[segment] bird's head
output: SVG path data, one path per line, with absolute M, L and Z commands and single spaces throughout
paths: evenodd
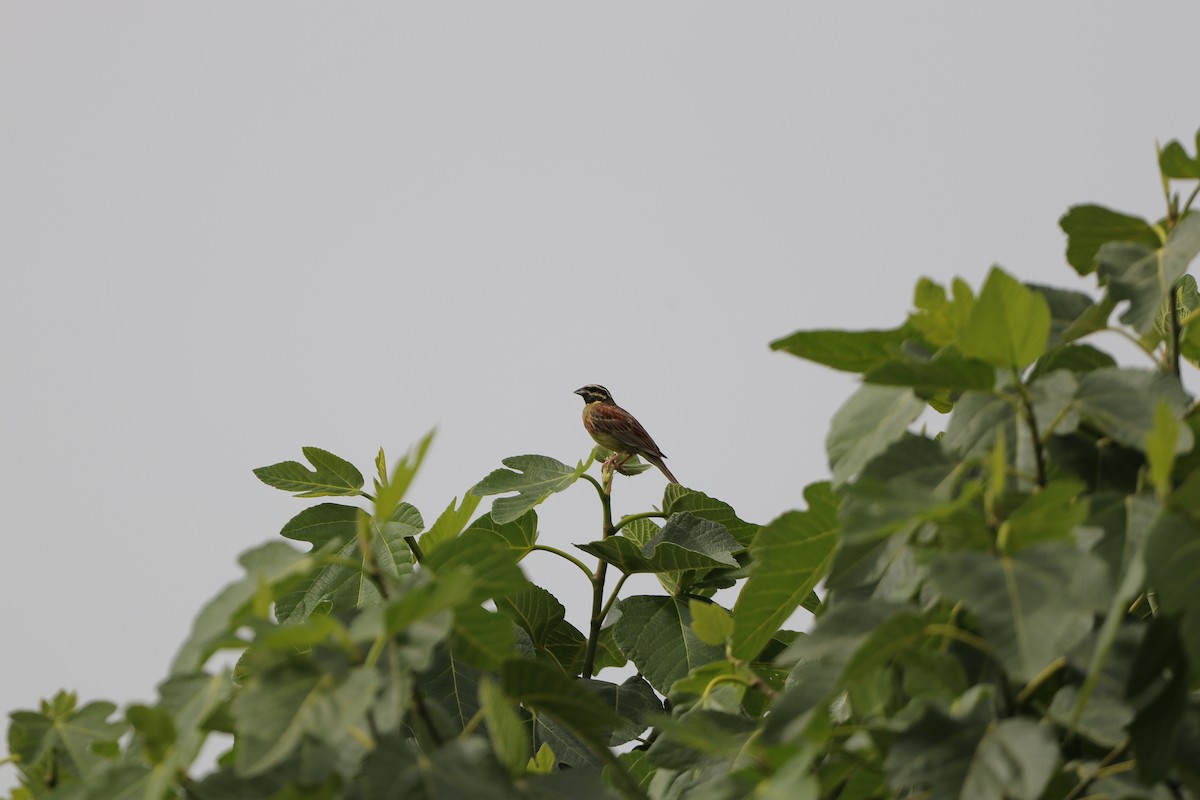
M 605 387 L 595 384 L 588 384 L 573 392 L 583 397 L 584 403 L 603 402 L 613 403 L 612 395 Z

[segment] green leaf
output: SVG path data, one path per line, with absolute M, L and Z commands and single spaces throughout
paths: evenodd
M 1167 402 L 1161 396 L 1155 406 L 1153 429 L 1147 434 L 1144 447 L 1148 462 L 1150 479 L 1160 500 L 1164 500 L 1171 492 L 1171 475 L 1176 452 L 1179 447 L 1182 424 Z
M 518 492 L 515 497 L 498 498 L 493 504 L 491 514 L 496 523 L 503 524 L 516 519 L 539 504 L 552 494 L 563 491 L 575 482 L 584 471 L 584 463 L 572 468 L 552 458 L 538 455 L 524 455 L 506 458 L 502 462 L 508 469 L 497 469 L 470 489 L 470 493 L 479 496 Z
M 528 511 L 514 519 L 499 523 L 491 513 L 482 516 L 470 524 L 467 531 L 473 535 L 479 532 L 488 532 L 504 543 L 512 552 L 515 559 L 520 560 L 534 547 L 538 537 L 538 521 L 536 512 Z
M 1059 225 L 1068 237 L 1066 256 L 1068 263 L 1081 275 L 1090 274 L 1097 269 L 1097 253 L 1104 244 L 1112 242 L 1130 242 L 1152 248 L 1157 247 L 1160 241 L 1153 227 L 1144 219 L 1127 215 L 1096 205 L 1079 205 L 1071 208 L 1059 221 Z
M 1188 402 L 1177 379 L 1163 372 L 1117 368 L 1097 370 L 1080 377 L 1076 399 L 1080 415 L 1122 445 L 1139 450 L 1146 446 L 1147 438 L 1155 429 L 1155 409 L 1160 401 L 1165 403 L 1180 421 L 1187 409 Z M 1181 426 L 1175 452 L 1183 453 L 1192 449 L 1193 439 L 1190 427 Z
M 482 678 L 482 673 L 468 664 L 448 647 L 442 647 L 435 650 L 432 664 L 420 678 L 416 691 L 424 692 L 428 703 L 438 710 L 439 729 L 445 735 L 448 729 L 455 735 L 461 732 L 481 709 L 479 702 L 479 688 Z
M 693 598 L 688 601 L 690 613 L 692 617 L 692 629 L 700 640 L 709 645 L 721 645 L 729 638 L 733 631 L 734 621 L 728 610 L 713 602 L 707 602 Z
M 621 535 L 612 536 L 606 539 L 576 546 L 588 553 L 603 559 L 626 573 L 650 572 L 655 573 L 682 570 L 740 566 L 732 554 L 743 549 L 723 526 L 718 523 L 698 518 L 687 512 L 680 512 L 671 516 L 664 527 L 642 546 Z
M 496 600 L 497 609 L 508 615 L 528 634 L 536 654 L 556 665 L 565 673 L 574 674 L 581 668 L 587 642 L 584 636 L 572 625 L 565 621 L 565 608 L 551 593 L 539 586 L 528 584 L 520 591 Z
M 1030 382 L 1056 371 L 1065 371 L 1081 374 L 1104 368 L 1117 366 L 1117 361 L 1109 354 L 1089 345 L 1064 344 L 1052 348 L 1038 361 L 1029 377 Z
M 692 627 L 692 618 L 686 602 L 675 598 L 659 596 L 633 596 L 619 601 L 620 618 L 616 622 L 614 633 L 617 643 L 625 655 L 636 664 L 641 674 L 661 693 L 665 694 L 673 682 L 683 677 L 693 668 L 724 657 L 724 650 L 720 647 L 706 644 L 697 637 Z
M 530 759 L 530 749 L 531 739 L 523 722 L 514 709 L 513 705 L 496 683 L 485 677 L 481 682 L 479 688 L 479 700 L 488 729 L 490 744 L 497 759 L 507 768 L 510 775 L 514 777 L 523 774 Z
M 502 686 L 506 695 L 537 714 L 547 714 L 590 743 L 605 747 L 611 731 L 622 723 L 621 717 L 589 691 L 581 691 L 580 683 L 547 664 L 521 659 L 510 659 L 504 663 L 501 673 Z
M 1045 298 L 1040 294 L 1029 289 L 997 267 L 992 267 L 957 344 L 963 354 L 1001 368 L 1022 370 L 1042 355 L 1047 345 L 1050 327 L 1050 310 Z
M 634 740 L 649 727 L 652 715 L 663 714 L 663 705 L 650 685 L 641 676 L 633 675 L 619 685 L 592 679 L 579 681 L 579 686 L 586 690 L 608 707 L 622 721 L 609 733 L 608 746 L 616 747 Z
M 305 509 L 291 519 L 280 531 L 280 535 L 292 540 L 308 542 L 313 545 L 313 550 L 320 550 L 327 546 L 339 548 L 354 539 L 356 534 L 356 522 L 358 511 L 356 507 L 332 503 L 322 503 Z
M 263 482 L 275 488 L 295 493 L 297 497 L 346 496 L 360 495 L 364 480 L 362 474 L 350 463 L 324 450 L 314 447 L 303 447 L 302 452 L 315 469 L 310 470 L 298 462 L 286 461 L 253 470 L 254 474 Z
M 1195 179 L 1200 178 L 1200 131 L 1196 137 L 1196 143 L 1198 155 L 1194 157 L 1188 155 L 1184 147 L 1179 141 L 1173 140 L 1159 151 L 1159 165 L 1163 175 L 1168 178 L 1185 179 Z
M 1177 514 L 1163 514 L 1156 521 L 1150 531 L 1145 547 L 1145 560 L 1149 585 L 1156 592 L 1161 608 L 1169 614 L 1181 616 L 1180 632 L 1187 653 L 1193 682 L 1200 673 L 1200 530 Z
M 738 543 L 745 547 L 752 541 L 760 526 L 740 519 L 729 504 L 709 496 L 702 492 L 687 488 L 675 483 L 669 483 L 664 491 L 663 502 L 663 510 L 668 516 L 681 512 L 689 512 L 697 517 L 715 522 L 725 527 Z
M 1094 613 L 1105 608 L 1112 589 L 1105 565 L 1096 555 L 1080 551 L 1070 544 L 1052 543 L 1026 548 L 1014 555 L 994 557 L 982 552 L 958 552 L 941 554 L 932 564 L 929 576 L 942 594 L 951 601 L 960 601 L 979 618 L 985 639 L 992 645 L 999 660 L 1016 680 L 1028 681 L 1049 663 L 1082 640 L 1091 630 Z
M 100 746 L 115 742 L 128 730 L 125 722 L 107 722 L 116 711 L 116 706 L 109 702 L 91 702 L 78 709 L 76 695 L 61 690 L 51 701 L 42 701 L 39 712 L 15 711 L 11 713 L 8 740 L 9 751 L 18 761 L 22 773 L 45 785 L 71 777 L 85 779 L 98 774 L 109 760 L 97 751 Z
M 761 529 L 750 548 L 751 559 L 750 576 L 740 593 L 735 606 L 732 651 L 738 657 L 747 661 L 754 658 L 828 572 L 838 540 L 839 528 L 837 516 L 838 500 L 828 483 L 818 483 L 805 488 L 808 511 L 786 513 Z
M 506 539 L 491 530 L 483 528 L 471 528 L 458 537 L 445 543 L 432 553 L 427 555 L 424 565 L 436 574 L 468 569 L 474 577 L 471 599 L 474 603 L 522 590 L 526 583 L 525 577 L 517 565 L 520 554 L 512 549 Z
M 321 670 L 311 663 L 289 663 L 285 662 L 255 676 L 235 698 L 232 708 L 238 724 L 237 770 L 240 775 L 251 776 L 262 774 L 289 757 L 301 743 L 302 736 L 309 734 L 334 747 L 345 744 L 352 727 L 367 728 L 365 716 L 372 705 L 379 687 L 378 672 L 368 667 L 346 669 L 336 673 Z
M 951 285 L 952 298 L 948 300 L 945 288 L 928 278 L 922 277 L 916 286 L 913 303 L 915 310 L 908 318 L 909 326 L 922 334 L 927 341 L 939 348 L 953 344 L 957 341 L 969 318 L 975 302 L 975 297 L 969 285 L 959 278 L 955 278 Z
M 906 326 L 894 330 L 878 331 L 854 331 L 832 330 L 799 331 L 788 336 L 771 342 L 770 347 L 842 371 L 861 373 L 880 363 L 894 358 L 904 341 L 912 337 L 912 331 Z
M 1089 504 L 1087 498 L 1078 498 L 1086 487 L 1081 481 L 1067 479 L 1052 482 L 1028 498 L 1010 513 L 1001 528 L 1000 538 L 1004 543 L 1001 548 L 1011 553 L 1026 547 L 1053 542 L 1074 543 L 1072 532 L 1088 518 Z
M 852 545 L 866 542 L 894 532 L 918 522 L 946 519 L 970 504 L 982 489 L 978 480 L 966 482 L 960 486 L 947 479 L 958 470 L 958 462 L 949 459 L 938 442 L 909 434 L 875 459 L 856 482 L 845 487 L 841 511 L 843 543 Z
M 1097 256 L 1101 278 L 1107 283 L 1109 296 L 1116 302 L 1129 301 L 1129 307 L 1119 318 L 1144 336 L 1152 331 L 1174 286 L 1183 276 L 1189 264 L 1200 251 L 1200 214 L 1193 214 L 1186 217 L 1175 226 L 1165 244 L 1159 247 L 1122 243 L 1111 243 L 1103 246 Z
M 965 358 L 952 347 L 944 347 L 927 360 L 910 357 L 884 362 L 868 370 L 863 377 L 865 383 L 872 384 L 910 387 L 920 395 L 926 397 L 940 391 L 991 390 L 995 382 L 995 370 L 989 365 L 977 360 Z
M 1097 313 L 1096 304 L 1090 296 L 1082 292 L 1062 289 L 1034 283 L 1026 283 L 1027 288 L 1039 294 L 1046 300 L 1050 313 L 1050 345 L 1057 345 L 1072 340 L 1065 335 L 1086 320 L 1093 319 Z
M 986 723 L 955 720 L 935 710 L 929 710 L 919 724 L 898 736 L 885 762 L 889 786 L 898 793 L 907 794 L 920 789 L 929 800 L 1006 800 L 1010 798 L 1038 798 L 1053 774 L 1060 757 L 1058 747 L 1049 729 L 1032 720 L 1018 717 Z
M 176 740 L 177 735 L 172 716 L 165 708 L 134 704 L 126 709 L 126 719 L 133 727 L 139 738 L 147 758 L 155 765 L 161 763 Z
M 459 535 L 466 526 L 481 500 L 480 496 L 468 493 L 463 498 L 461 504 L 458 504 L 458 498 L 454 498 L 430 528 L 419 538 L 419 545 L 422 551 L 427 554 L 432 552 L 443 543 Z
M 375 517 L 381 520 L 389 518 L 406 493 L 421 465 L 433 440 L 436 429 L 432 429 L 423 438 L 398 461 L 389 477 L 375 479 Z M 386 461 L 381 447 L 376 464 L 377 470 L 383 477 Z
M 504 660 L 514 655 L 515 637 L 512 622 L 506 615 L 489 612 L 478 606 L 463 606 L 456 609 L 451 642 L 452 650 L 473 666 L 483 669 L 498 669 Z
M 250 614 L 250 607 L 260 587 L 281 584 L 298 575 L 304 574 L 311 566 L 310 559 L 283 542 L 271 542 L 243 553 L 238 560 L 246 571 L 246 577 L 227 586 L 202 609 L 195 620 L 191 634 L 181 647 L 171 667 L 171 675 L 198 671 L 215 651 L 225 646 L 242 647 L 245 643 L 234 636 L 234 632 Z
M 925 403 L 914 395 L 910 389 L 864 385 L 835 413 L 825 442 L 835 488 L 857 476 L 866 465 L 904 435 L 908 427 L 925 408 Z

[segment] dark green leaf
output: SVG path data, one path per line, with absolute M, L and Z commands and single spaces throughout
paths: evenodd
M 722 524 L 743 547 L 749 545 L 760 526 L 740 519 L 729 504 L 698 491 L 686 488 L 677 483 L 669 483 L 664 491 L 663 510 L 668 515 L 686 511 L 697 517 Z
M 996 380 L 994 368 L 981 361 L 965 358 L 952 347 L 940 349 L 931 359 L 922 360 L 910 357 L 884 362 L 868 370 L 863 377 L 864 383 L 912 387 L 919 395 L 926 396 L 940 391 L 987 390 L 992 388 Z
M 584 463 L 572 468 L 552 458 L 538 455 L 521 455 L 504 459 L 501 463 L 512 469 L 497 469 L 471 488 L 471 494 L 482 496 L 517 492 L 517 496 L 500 498 L 493 502 L 491 515 L 495 522 L 502 525 L 517 519 L 554 493 L 563 491 L 575 482 L 584 471 Z
M 1196 135 L 1197 157 L 1189 156 L 1184 147 L 1179 141 L 1173 140 L 1167 143 L 1161 150 L 1159 154 L 1159 165 L 1163 175 L 1168 178 L 1185 179 L 1195 179 L 1200 178 L 1200 131 Z
M 649 727 L 648 717 L 652 714 L 662 714 L 663 705 L 650 685 L 641 677 L 634 675 L 619 685 L 597 680 L 580 681 L 579 685 L 607 706 L 622 722 L 613 729 L 608 740 L 609 745 L 615 747 L 634 740 Z
M 507 615 L 490 612 L 478 606 L 464 606 L 456 609 L 451 642 L 452 650 L 472 665 L 484 669 L 497 669 L 504 660 L 514 655 L 515 637 L 512 623 Z
M 1007 670 L 1019 681 L 1028 681 L 1054 659 L 1074 646 L 1091 630 L 1094 613 L 1106 607 L 1111 591 L 1110 579 L 1102 561 L 1095 555 L 1077 550 L 1073 545 L 1056 543 L 1025 548 L 1014 556 L 994 556 L 978 552 L 943 553 L 932 565 L 930 575 L 935 585 L 949 600 L 960 601 L 979 618 L 984 635 Z
M 1102 246 L 1097 256 L 1101 278 L 1107 283 L 1109 296 L 1116 302 L 1129 301 L 1130 306 L 1119 318 L 1143 335 L 1153 330 L 1172 289 L 1185 273 L 1189 264 L 1200 251 L 1200 214 L 1187 216 L 1175 226 L 1164 245 L 1160 247 L 1121 243 L 1113 243 Z
M 685 676 L 691 669 L 723 657 L 723 648 L 706 644 L 697 637 L 691 625 L 692 620 L 686 601 L 660 596 L 635 596 L 620 600 L 618 607 L 621 615 L 615 626 L 615 638 L 623 653 L 636 664 L 641 674 L 660 692 L 665 694 L 673 682 Z
M 828 572 L 838 540 L 837 500 L 828 483 L 812 484 L 804 490 L 809 509 L 804 512 L 788 512 L 762 528 L 751 545 L 750 576 L 738 597 L 734 613 L 733 654 L 745 660 L 754 658 Z
M 1096 255 L 1102 246 L 1110 242 L 1131 242 L 1153 248 L 1158 246 L 1160 240 L 1151 225 L 1143 219 L 1127 215 L 1096 205 L 1079 205 L 1071 208 L 1059 221 L 1059 225 L 1068 237 L 1066 255 L 1068 263 L 1081 275 L 1089 274 L 1097 269 Z
M 356 520 L 358 511 L 356 507 L 332 503 L 322 503 L 305 509 L 295 516 L 281 529 L 280 534 L 286 538 L 311 543 L 315 551 L 328 546 L 340 547 L 354 539 L 356 532 Z
M 1089 505 L 1087 498 L 1078 498 L 1085 488 L 1084 483 L 1074 480 L 1062 480 L 1052 482 L 1038 492 L 1029 497 L 1009 514 L 1001 529 L 1000 537 L 1006 541 L 1007 552 L 1014 552 L 1025 547 L 1052 542 L 1073 543 L 1072 532 L 1088 517 Z
M 547 714 L 568 727 L 576 734 L 591 742 L 605 746 L 612 730 L 623 723 L 615 711 L 591 693 L 583 689 L 578 681 L 567 676 L 555 668 L 544 663 L 519 659 L 511 659 L 504 663 L 501 674 L 505 694 L 537 714 Z
M 517 563 L 521 554 L 510 547 L 508 540 L 485 528 L 472 528 L 456 538 L 445 543 L 427 557 L 424 565 L 435 573 L 468 570 L 474 575 L 472 600 L 479 601 L 505 595 L 522 589 L 527 582 Z
M 737 567 L 738 563 L 732 554 L 743 549 L 721 524 L 696 517 L 686 511 L 671 516 L 660 532 L 641 546 L 620 534 L 603 540 L 575 546 L 607 561 L 625 573 L 648 572 L 663 572 L 720 567 Z
M 842 371 L 861 373 L 880 363 L 895 357 L 904 341 L 912 337 L 912 331 L 905 326 L 894 330 L 878 331 L 854 331 L 832 330 L 799 331 L 791 335 L 771 342 L 771 349 L 784 351 L 805 359 Z
M 1149 584 L 1157 593 L 1160 605 L 1167 613 L 1181 616 L 1180 633 L 1190 662 L 1192 676 L 1200 675 L 1200 530 L 1178 514 L 1162 514 L 1152 527 L 1145 545 L 1145 560 Z
M 42 701 L 40 711 L 15 711 L 10 714 L 8 745 L 11 754 L 17 758 L 22 772 L 45 785 L 55 778 L 86 778 L 98 774 L 108 760 L 96 751 L 97 746 L 115 742 L 128 729 L 124 722 L 107 722 L 116 711 L 116 706 L 108 702 L 91 702 L 77 709 L 75 694 L 60 691 L 51 701 Z
M 310 470 L 298 462 L 287 461 L 255 469 L 254 474 L 263 482 L 272 487 L 295 493 L 299 497 L 344 496 L 355 496 L 360 494 L 364 481 L 362 474 L 350 463 L 324 450 L 314 447 L 303 447 L 302 452 L 315 469 Z
M 1180 421 L 1187 408 L 1188 402 L 1177 379 L 1165 373 L 1121 368 L 1094 370 L 1080 377 L 1077 395 L 1077 406 L 1081 415 L 1113 439 L 1130 448 L 1141 450 L 1146 446 L 1146 437 L 1155 429 L 1154 410 L 1159 399 L 1165 402 Z M 1182 453 L 1191 450 L 1193 440 L 1190 428 L 1182 425 L 1175 452 Z

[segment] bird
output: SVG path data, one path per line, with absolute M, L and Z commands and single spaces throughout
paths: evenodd
M 615 403 L 610 392 L 603 386 L 596 384 L 587 384 L 574 392 L 582 397 L 585 403 L 582 416 L 585 429 L 598 444 L 614 453 L 606 462 L 618 468 L 633 456 L 638 455 L 658 468 L 671 483 L 679 483 L 663 462 L 665 455 L 635 417 Z

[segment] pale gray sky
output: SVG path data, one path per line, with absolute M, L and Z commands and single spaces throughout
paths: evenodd
M 829 418 L 854 387 L 848 378 L 767 350 L 767 341 L 802 327 L 890 327 L 903 319 L 917 277 L 980 279 L 993 262 L 1023 278 L 1086 288 L 1065 266 L 1056 218 L 1072 203 L 1094 201 L 1153 216 L 1161 212 L 1153 141 L 1191 137 L 1200 125 L 1194 51 L 1200 8 L 1195 2 L 813 3 L 287 3 L 0 2 L 0 366 L 4 377 L 0 477 L 6 516 L 0 590 L 5 616 L 0 711 L 32 706 L 61 687 L 122 703 L 149 699 L 200 605 L 237 574 L 235 555 L 269 538 L 306 504 L 260 484 L 249 471 L 317 444 L 368 468 L 379 444 L 394 458 L 435 423 L 441 431 L 411 497 L 428 520 L 507 456 L 532 451 L 572 462 L 589 452 L 575 387 L 601 382 L 652 431 L 683 483 L 725 500 L 759 523 L 801 503 L 801 487 L 827 475 L 822 444 Z M 595 538 L 600 527 L 591 487 L 582 486 L 542 507 L 542 537 L 558 546 Z M 585 588 L 555 562 L 530 558 L 525 572 L 566 600 L 577 625 L 586 617 Z M 657 473 L 618 483 L 617 511 L 643 510 L 662 493 Z

